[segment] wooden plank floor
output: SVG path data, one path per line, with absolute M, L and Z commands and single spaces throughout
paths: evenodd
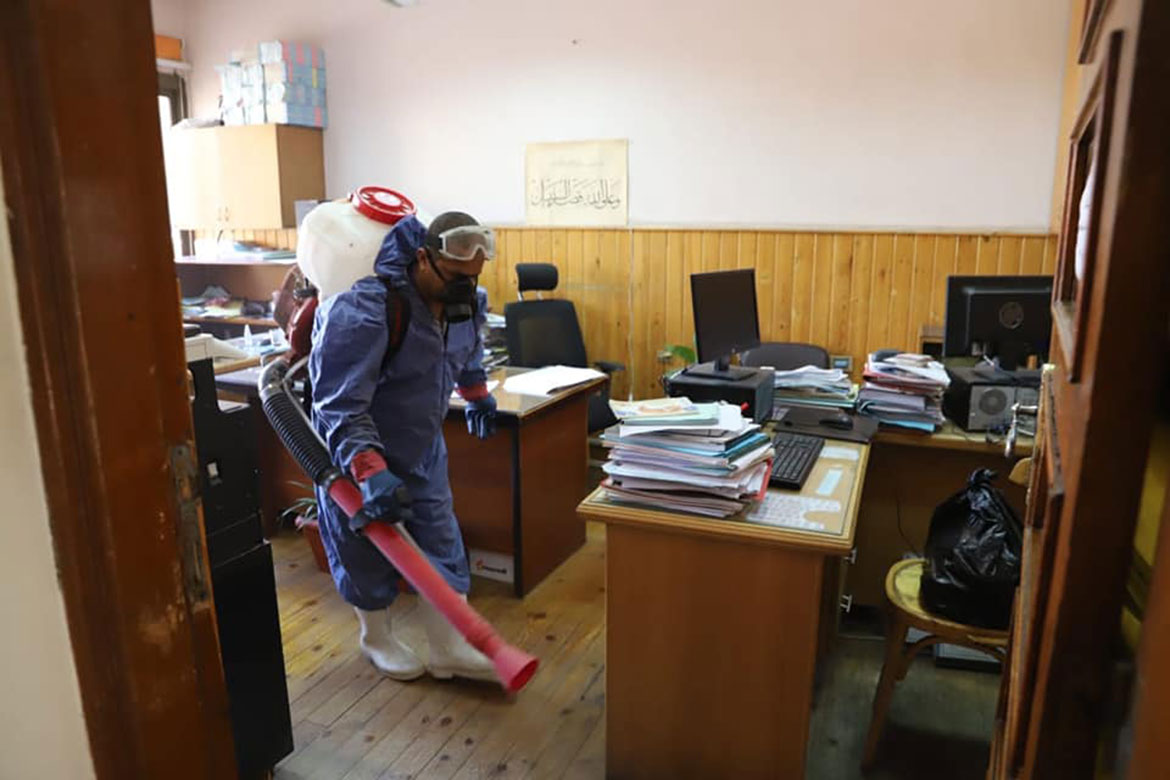
M 275 769 L 277 780 L 380 780 L 414 778 L 600 778 L 604 776 L 604 527 L 589 523 L 587 544 L 522 601 L 512 597 L 507 586 L 473 577 L 472 603 L 510 640 L 541 657 L 542 667 L 523 693 L 509 698 L 495 685 L 457 681 L 438 682 L 427 677 L 405 684 L 381 677 L 357 650 L 357 619 L 335 591 L 329 576 L 317 571 L 306 543 L 296 534 L 284 533 L 273 540 L 279 603 L 296 750 Z M 392 608 L 408 643 L 425 653 L 426 641 L 415 614 L 416 596 L 401 596 Z

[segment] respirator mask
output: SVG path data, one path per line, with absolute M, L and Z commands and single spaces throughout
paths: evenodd
M 442 272 L 432 256 L 432 267 L 435 273 L 445 284 L 438 299 L 444 304 L 445 319 L 449 323 L 459 323 L 469 320 L 476 314 L 477 304 L 477 287 L 475 278 L 463 275 L 458 275 L 453 278 L 449 278 Z
M 476 225 L 467 225 L 445 231 L 430 241 L 432 268 L 445 285 L 439 297 L 445 308 L 445 316 L 448 323 L 457 323 L 469 320 L 476 314 L 477 302 L 476 278 L 460 274 L 450 278 L 442 272 L 435 260 L 437 255 L 456 262 L 470 262 L 481 252 L 488 262 L 495 256 L 495 237 L 492 229 Z

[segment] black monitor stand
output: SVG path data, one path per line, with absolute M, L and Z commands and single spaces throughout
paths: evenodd
M 692 377 L 715 379 L 736 382 L 752 377 L 757 373 L 757 369 L 753 368 L 736 367 L 730 366 L 730 356 L 724 355 L 715 361 L 708 363 L 700 363 L 686 369 L 685 373 Z

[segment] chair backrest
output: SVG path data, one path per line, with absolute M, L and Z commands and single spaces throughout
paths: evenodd
M 584 342 L 573 303 L 565 300 L 524 300 L 506 303 L 505 312 L 507 345 L 510 365 L 521 367 L 536 368 L 557 364 L 578 367 L 588 367 Z
M 542 291 L 555 289 L 558 282 L 558 270 L 555 265 L 544 263 L 520 263 L 515 266 L 517 277 L 519 298 L 523 300 L 524 291 L 533 290 Z
M 809 344 L 778 342 L 763 342 L 760 346 L 744 352 L 741 356 L 741 364 L 748 366 L 768 366 L 780 371 L 796 369 L 808 365 L 820 368 L 830 368 L 830 357 L 828 352 L 821 347 Z

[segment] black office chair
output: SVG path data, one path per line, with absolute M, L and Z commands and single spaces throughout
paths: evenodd
M 506 334 L 509 364 L 518 367 L 539 368 L 551 365 L 589 367 L 584 343 L 574 305 L 571 301 L 554 299 L 523 300 L 525 291 L 546 291 L 555 289 L 558 281 L 558 271 L 555 265 L 539 263 L 525 263 L 516 265 L 520 300 L 505 305 Z M 608 404 L 608 385 L 589 399 L 589 433 L 596 432 L 617 422 Z M 592 365 L 610 376 L 626 367 L 621 362 L 597 361 Z
M 741 354 L 741 364 L 754 367 L 767 366 L 779 371 L 792 370 L 808 365 L 825 369 L 830 368 L 830 357 L 828 352 L 821 347 L 809 344 L 780 342 L 764 342 L 759 346 Z

